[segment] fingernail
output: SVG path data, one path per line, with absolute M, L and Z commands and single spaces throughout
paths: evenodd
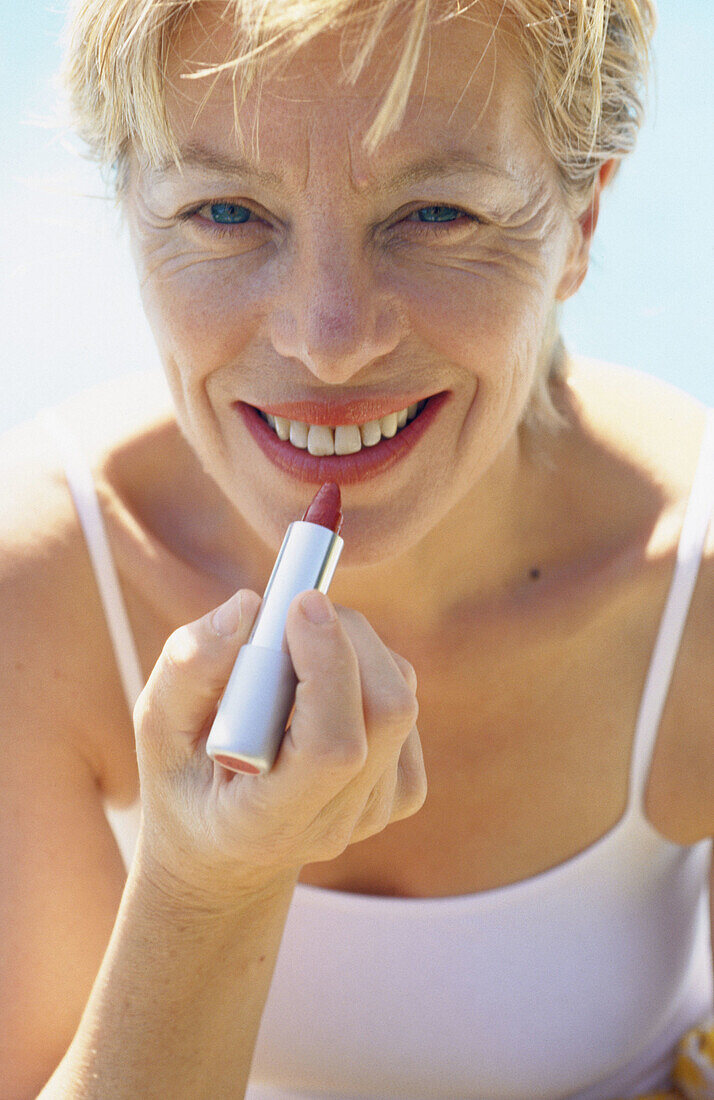
M 309 621 L 315 624 L 322 624 L 336 619 L 336 614 L 329 601 L 323 594 L 316 590 L 309 590 L 302 598 L 300 602 L 300 607 L 303 614 Z
M 240 591 L 214 611 L 211 619 L 212 627 L 217 634 L 227 636 L 234 634 L 240 625 L 242 617 L 242 602 Z

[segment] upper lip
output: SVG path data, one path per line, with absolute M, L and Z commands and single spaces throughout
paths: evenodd
M 404 393 L 396 395 L 377 395 L 348 399 L 331 398 L 320 401 L 311 399 L 256 405 L 254 407 L 267 414 L 309 424 L 330 426 L 352 424 L 362 424 L 377 420 L 426 399 L 435 394 L 424 394 Z

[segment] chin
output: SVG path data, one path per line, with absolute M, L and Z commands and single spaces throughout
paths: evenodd
M 379 534 L 359 533 L 349 529 L 346 521 L 342 533 L 345 543 L 340 562 L 340 570 L 381 565 L 407 552 L 413 543 L 401 530 L 392 536 Z

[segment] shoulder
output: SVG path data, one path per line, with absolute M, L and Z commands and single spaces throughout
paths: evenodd
M 11 429 L 0 437 L 0 480 L 5 488 L 0 503 L 0 629 L 5 643 L 0 648 L 0 680 L 4 714 L 0 738 L 20 736 L 36 741 L 39 753 L 51 738 L 72 739 L 106 795 L 121 802 L 132 781 L 131 727 L 91 561 L 66 478 L 61 451 L 40 417 Z M 69 436 L 78 435 L 90 467 L 108 450 L 122 425 L 121 409 L 115 421 L 111 414 L 121 408 L 119 389 L 113 403 L 107 390 L 74 398 L 61 411 Z
M 643 600 L 656 602 L 658 616 L 674 570 L 683 519 L 700 459 L 709 409 L 700 402 L 668 383 L 629 368 L 591 360 L 575 359 L 569 384 L 579 401 L 580 413 L 604 447 L 635 472 L 634 484 L 653 485 L 656 516 L 646 545 L 647 581 L 642 588 Z M 647 815 L 665 835 L 679 843 L 690 844 L 714 833 L 714 568 L 714 518 L 709 511 L 709 525 L 655 747 L 647 793 Z M 710 465 L 704 496 L 711 508 L 714 498 L 714 462 Z
M 635 466 L 640 471 L 651 476 L 662 487 L 678 495 L 683 491 L 686 498 L 697 461 L 708 410 L 700 401 L 668 382 L 629 367 L 583 357 L 571 358 L 567 385 L 576 407 L 576 414 L 582 421 L 590 434 L 594 436 L 616 456 Z
M 595 360 L 574 359 L 568 381 L 568 417 L 573 419 L 576 439 L 588 441 L 583 449 L 596 459 L 589 465 L 575 464 L 577 478 L 590 476 L 590 493 L 584 497 L 584 508 L 592 506 L 591 498 L 607 508 L 595 511 L 598 524 L 611 519 L 614 529 L 640 524 L 646 533 L 646 563 L 666 571 L 675 561 L 683 519 L 700 459 L 710 410 L 702 402 L 667 382 L 637 370 Z M 709 568 L 708 549 L 701 564 L 703 576 Z
M 4 628 L 13 623 L 17 631 L 13 641 L 15 650 L 31 642 L 41 646 L 60 625 L 59 608 L 64 603 L 71 607 L 78 593 L 76 584 L 81 568 L 81 535 L 62 467 L 53 449 L 51 437 L 44 432 L 36 420 L 14 428 L 0 437 L 0 475 L 4 489 L 0 510 L 0 583 L 2 594 L 0 605 Z

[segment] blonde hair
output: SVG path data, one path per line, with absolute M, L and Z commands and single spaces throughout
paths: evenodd
M 364 141 L 370 151 L 401 121 L 429 25 L 467 13 L 484 4 L 517 27 L 517 45 L 533 79 L 535 124 L 558 169 L 563 193 L 572 210 L 586 208 L 600 167 L 611 158 L 621 158 L 633 149 L 643 116 L 643 94 L 648 70 L 650 41 L 656 22 L 655 0 L 223 0 L 223 16 L 233 21 L 234 35 L 229 57 L 222 64 L 182 74 L 189 79 L 214 78 L 225 70 L 234 73 L 236 103 L 240 105 L 266 61 L 288 57 L 322 31 L 352 27 L 359 31 L 343 70 L 346 83 L 356 81 L 392 16 L 410 12 L 399 61 Z M 199 11 L 202 0 L 73 0 L 67 24 L 63 78 L 73 125 L 96 160 L 117 170 L 116 187 L 121 192 L 130 147 L 136 142 L 153 164 L 180 157 L 166 111 L 165 93 L 170 46 L 188 16 Z M 549 396 L 549 383 L 564 379 L 565 358 L 553 318 L 544 337 L 544 367 L 534 388 L 526 420 L 556 426 L 560 419 Z

